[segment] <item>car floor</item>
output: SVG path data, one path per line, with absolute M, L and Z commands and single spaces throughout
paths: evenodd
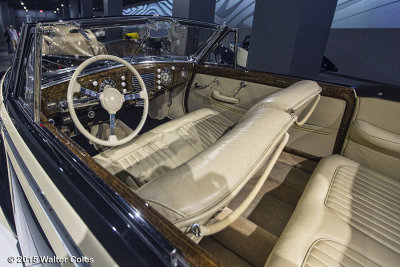
M 203 238 L 200 245 L 207 250 L 220 262 L 225 266 L 263 266 L 292 214 L 301 195 L 317 163 L 313 161 L 285 152 L 283 152 L 271 172 L 267 180 L 251 205 L 241 217 L 227 228 L 220 232 L 212 236 Z M 257 181 L 258 176 L 249 181 L 241 191 L 231 202 L 228 208 L 233 210 L 244 200 Z

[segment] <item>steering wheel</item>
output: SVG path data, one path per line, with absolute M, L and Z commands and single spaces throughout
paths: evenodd
M 78 67 L 73 74 L 68 86 L 67 97 L 67 101 L 70 115 L 75 125 L 83 135 L 94 143 L 105 146 L 116 146 L 128 143 L 130 141 L 140 132 L 147 118 L 148 108 L 149 102 L 146 87 L 140 75 L 132 65 L 126 61 L 118 57 L 110 55 L 98 55 L 86 60 L 81 64 Z M 122 64 L 135 75 L 141 88 L 140 92 L 127 95 L 121 94 L 119 90 L 110 86 L 105 86 L 103 92 L 99 93 L 83 87 L 77 82 L 77 78 L 86 67 L 95 62 L 101 60 L 111 60 Z M 76 114 L 73 103 L 73 97 L 74 93 L 80 93 L 99 99 L 102 107 L 110 114 L 110 135 L 108 140 L 103 140 L 94 136 L 83 127 Z M 125 138 L 118 140 L 115 133 L 116 115 L 117 111 L 119 111 L 126 100 L 133 100 L 135 99 L 143 99 L 144 105 L 143 113 L 139 124 L 135 130 Z

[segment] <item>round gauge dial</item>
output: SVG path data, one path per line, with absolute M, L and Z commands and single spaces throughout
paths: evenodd
M 164 85 L 165 86 L 170 84 L 172 80 L 172 77 L 171 70 L 167 68 L 165 68 L 160 74 L 161 77 L 160 78 L 162 85 Z
M 186 79 L 188 77 L 188 73 L 187 69 L 182 69 L 180 72 L 180 74 L 181 78 Z
M 101 92 L 107 87 L 117 88 L 117 86 L 115 82 L 111 79 L 107 78 L 109 79 L 107 79 L 100 84 L 100 92 Z

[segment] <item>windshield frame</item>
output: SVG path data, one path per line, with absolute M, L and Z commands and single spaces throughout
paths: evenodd
M 77 27 L 84 30 L 87 29 L 99 29 L 129 26 L 140 24 L 146 24 L 158 21 L 177 22 L 185 26 L 190 26 L 215 30 L 213 34 L 211 34 L 207 41 L 200 46 L 195 53 L 184 58 L 184 56 L 164 55 L 155 57 L 149 56 L 136 56 L 132 58 L 130 62 L 132 65 L 141 64 L 147 64 L 167 62 L 186 62 L 196 64 L 202 64 L 206 57 L 220 40 L 228 33 L 230 29 L 225 24 L 221 25 L 213 23 L 206 22 L 183 18 L 160 16 L 111 16 L 107 17 L 104 17 L 84 19 L 74 19 L 51 21 L 47 21 L 32 23 L 34 27 L 41 28 L 42 33 L 46 26 L 68 25 Z M 66 80 L 70 77 L 77 66 L 65 68 L 59 73 L 58 77 L 53 77 L 45 78 L 41 75 L 42 86 L 47 87 L 62 80 Z M 99 69 L 93 69 L 90 73 L 99 71 Z M 117 64 L 113 68 L 121 65 Z
M 92 30 L 116 27 L 120 27 L 151 23 L 155 21 L 164 22 L 177 22 L 182 25 L 216 30 L 213 34 L 211 34 L 207 41 L 202 44 L 194 54 L 188 56 L 189 62 L 194 62 L 199 63 L 202 58 L 219 38 L 220 36 L 225 34 L 230 29 L 225 25 L 221 25 L 217 24 L 182 18 L 159 16 L 111 16 L 107 17 L 84 19 L 76 19 L 52 21 L 47 21 L 36 24 L 41 27 L 63 25 L 69 25 L 78 27 L 83 30 L 88 29 Z M 155 61 L 146 59 L 141 61 L 134 60 L 135 63 L 150 62 L 148 61 L 154 62 Z

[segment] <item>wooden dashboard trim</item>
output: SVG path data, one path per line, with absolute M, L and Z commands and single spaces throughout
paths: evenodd
M 285 88 L 302 79 L 288 76 L 262 72 L 258 71 L 242 70 L 236 70 L 229 67 L 225 67 L 209 65 L 196 65 L 193 70 L 193 75 L 185 91 L 184 107 L 186 114 L 188 111 L 188 103 L 189 91 L 192 85 L 194 78 L 197 73 L 210 75 L 257 83 L 281 88 Z M 340 154 L 342 149 L 351 120 L 355 104 L 355 96 L 353 88 L 317 81 L 322 88 L 321 95 L 324 96 L 340 99 L 345 101 L 346 105 L 337 135 L 333 149 L 332 154 Z M 292 150 L 295 154 L 297 152 Z
M 179 62 L 175 63 L 157 63 L 153 64 L 149 63 L 138 65 L 133 65 L 140 74 L 154 73 L 154 90 L 149 93 L 149 98 L 150 100 L 170 89 L 174 88 L 184 83 L 192 76 L 193 64 L 191 63 L 186 63 Z M 121 91 L 125 88 L 128 90 L 132 90 L 132 78 L 133 74 L 128 71 L 126 67 L 117 67 L 84 75 L 78 78 L 78 83 L 93 91 L 99 91 L 99 86 L 93 86 L 91 82 L 96 81 L 100 84 L 106 79 L 111 78 L 117 83 L 123 82 L 116 77 L 125 76 L 126 87 L 121 87 L 119 83 L 117 88 Z M 66 99 L 66 94 L 69 82 L 68 80 L 43 88 L 41 92 L 41 102 L 42 112 L 47 116 L 54 116 L 62 114 L 58 108 L 50 109 L 48 108 L 47 104 L 51 102 L 55 102 L 57 106 L 60 101 Z M 169 85 L 158 84 L 157 81 L 158 70 L 162 71 L 166 68 L 172 69 L 172 65 L 175 70 L 172 70 L 172 81 Z M 182 70 L 186 70 L 187 76 L 182 78 L 180 74 Z M 157 89 L 159 85 L 162 89 Z M 131 100 L 132 103 L 137 101 Z

